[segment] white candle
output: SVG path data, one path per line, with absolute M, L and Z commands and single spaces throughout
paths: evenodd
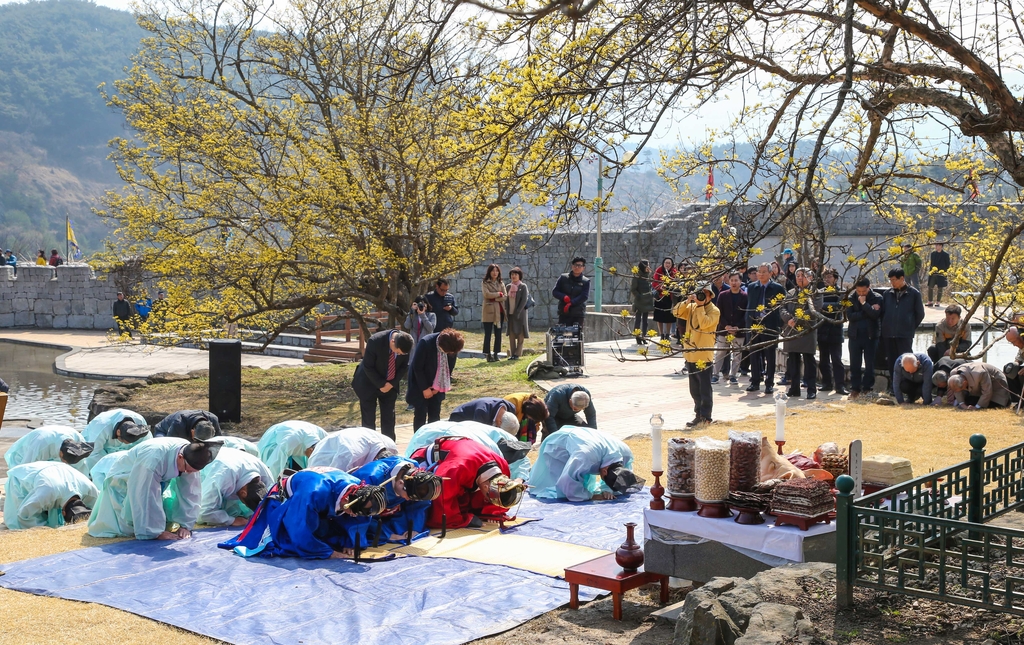
M 663 472 L 662 459 L 662 434 L 663 420 L 660 414 L 652 415 L 651 422 L 652 450 L 652 472 Z
M 776 399 L 776 429 L 775 440 L 778 442 L 785 442 L 785 423 L 786 401 L 783 396 L 778 396 Z

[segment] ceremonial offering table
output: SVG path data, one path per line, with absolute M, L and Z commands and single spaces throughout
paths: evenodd
M 650 583 L 660 582 L 660 603 L 665 604 L 668 600 L 668 575 L 648 572 L 641 567 L 636 573 L 627 573 L 615 562 L 615 554 L 612 553 L 565 569 L 565 579 L 570 585 L 570 608 L 578 610 L 579 604 L 578 594 L 580 585 L 610 591 L 613 597 L 613 617 L 617 620 L 622 620 L 622 596 L 625 592 Z
M 812 561 L 836 562 L 835 523 L 811 525 L 806 531 L 792 526 L 775 526 L 770 516 L 764 524 L 752 525 L 739 524 L 731 519 L 704 518 L 693 512 L 659 511 L 644 509 L 645 566 L 647 571 L 703 583 L 717 576 L 734 576 L 748 578 L 763 570 L 787 564 Z

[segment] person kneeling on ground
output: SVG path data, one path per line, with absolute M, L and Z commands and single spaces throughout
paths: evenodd
M 272 488 L 245 528 L 238 536 L 218 545 L 222 548 L 232 549 L 244 557 L 270 557 L 279 556 L 309 559 L 348 558 L 354 556 L 354 549 L 367 546 L 367 534 L 371 524 L 370 518 L 385 510 L 387 503 L 384 487 L 362 483 L 356 476 L 335 469 L 318 467 L 301 471 L 284 477 Z
M 425 425 L 416 432 L 411 439 L 405 453 L 407 458 L 420 449 L 428 446 L 441 437 L 468 437 L 490 450 L 493 454 L 501 456 L 508 464 L 510 477 L 528 481 L 531 473 L 531 463 L 527 457 L 532 447 L 529 443 L 517 440 L 514 435 L 502 429 L 472 421 L 454 422 L 448 420 Z M 506 415 L 506 420 L 511 415 Z
M 88 477 L 88 471 L 85 467 L 84 459 L 90 455 L 93 449 L 93 445 L 85 441 L 84 437 L 71 427 L 58 425 L 45 425 L 32 430 L 17 440 L 4 454 L 4 458 L 9 468 L 32 462 L 61 462 L 69 465 Z
M 931 360 L 926 354 L 918 353 L 906 353 L 899 356 L 893 367 L 893 383 L 894 395 L 898 404 L 904 404 L 904 395 L 907 403 L 913 403 L 920 397 L 924 405 L 931 405 L 933 400 L 932 391 L 933 364 Z
M 387 507 L 378 517 L 371 543 L 375 545 L 387 541 L 411 541 L 426 531 L 428 514 L 431 504 L 440 494 L 442 487 L 441 479 L 435 474 L 419 469 L 411 459 L 392 455 L 369 463 L 353 471 L 352 475 L 364 482 L 384 487 L 387 499 Z
M 171 414 L 156 424 L 153 430 L 153 437 L 167 437 L 184 439 L 190 441 L 205 441 L 222 434 L 218 417 L 211 412 L 200 410 L 183 410 Z
M 633 454 L 627 445 L 596 430 L 583 427 L 567 426 L 542 442 L 530 482 L 533 496 L 543 498 L 576 501 L 611 499 L 617 494 L 629 494 L 641 490 L 645 481 L 632 473 Z
M 274 478 L 279 478 L 285 469 L 300 470 L 307 467 L 308 458 L 312 453 L 317 442 L 325 438 L 327 434 L 321 427 L 305 421 L 289 420 L 274 425 L 267 429 L 258 442 L 259 457 L 267 466 Z
M 507 431 L 511 428 L 510 433 L 515 434 L 518 430 L 519 425 L 518 420 L 515 416 L 515 404 L 502 398 L 492 397 L 484 397 L 468 401 L 458 406 L 450 413 L 449 422 L 474 421 L 486 425 L 505 429 Z M 507 426 L 506 418 L 512 422 Z
M 104 479 L 97 503 L 89 520 L 89 534 L 95 537 L 114 537 L 125 536 L 143 540 L 175 540 L 191 537 L 191 530 L 199 516 L 201 500 L 201 481 L 198 473 L 215 459 L 222 445 L 216 439 L 206 442 L 193 442 L 172 438 L 158 438 L 143 442 L 116 460 Z
M 348 472 L 379 459 L 398 454 L 398 447 L 391 438 L 373 429 L 362 427 L 352 427 L 330 432 L 315 444 L 308 460 L 308 467 L 330 467 Z
M 955 368 L 951 371 L 948 380 L 948 390 L 954 394 L 956 408 L 964 410 L 1006 407 L 1009 402 L 1010 394 L 1005 376 L 1002 370 L 991 364 L 980 362 L 970 362 Z
M 38 461 L 15 466 L 8 471 L 3 519 L 8 528 L 17 530 L 46 526 L 56 528 L 66 524 L 73 524 L 88 519 L 91 507 L 95 505 L 98 494 L 97 489 L 87 477 L 67 464 L 51 461 Z
M 130 450 L 137 442 L 152 439 L 145 418 L 135 412 L 125 409 L 112 409 L 98 415 L 89 422 L 83 430 L 82 434 L 85 441 L 93 444 L 93 450 L 85 460 L 85 468 L 90 472 L 97 463 L 108 454 Z M 101 482 L 93 482 L 99 486 Z
M 519 503 L 526 487 L 522 480 L 511 479 L 507 461 L 471 439 L 460 437 L 441 437 L 430 445 L 415 451 L 410 457 L 421 466 L 446 480 L 441 496 L 432 503 L 427 525 L 433 528 L 458 528 L 482 526 L 484 520 L 500 521 L 510 519 L 505 511 Z
M 591 396 L 588 390 L 581 385 L 573 383 L 565 383 L 553 387 L 545 397 L 545 402 L 549 415 L 544 422 L 545 428 L 544 439 L 564 426 L 569 425 L 581 425 L 593 428 L 597 428 L 596 413 Z M 578 418 L 580 412 L 585 416 L 585 422 Z
M 528 392 L 520 392 L 507 395 L 502 398 L 514 404 L 516 417 L 519 424 L 519 430 L 514 435 L 521 441 L 526 441 L 532 444 L 536 443 L 539 427 L 549 416 L 549 411 L 544 401 L 535 394 Z
M 221 449 L 212 463 L 200 471 L 201 487 L 201 504 L 198 522 L 213 526 L 244 526 L 274 482 L 269 470 L 262 461 L 244 451 L 235 449 Z
M 943 400 L 950 405 L 954 404 L 954 399 L 952 395 L 948 390 L 948 378 L 949 374 L 954 368 L 967 363 L 966 359 L 951 359 L 947 356 L 944 356 L 935 362 L 932 377 L 933 389 L 932 387 L 933 398 L 939 400 Z

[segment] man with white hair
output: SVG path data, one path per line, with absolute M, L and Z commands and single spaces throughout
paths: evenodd
M 904 353 L 899 356 L 895 362 L 893 369 L 893 385 L 894 395 L 898 404 L 913 403 L 920 397 L 924 405 L 930 405 L 933 399 L 932 394 L 932 377 L 934 365 L 926 353 Z
M 979 409 L 1005 407 L 1009 404 L 1010 394 L 1004 372 L 994 365 L 982 362 L 970 362 L 955 368 L 951 371 L 947 383 L 948 390 L 953 393 L 957 409 Z
M 565 425 L 576 425 L 597 429 L 596 412 L 589 391 L 581 385 L 573 383 L 565 383 L 553 387 L 548 393 L 544 400 L 549 412 L 548 418 L 544 421 L 545 429 L 545 438 Z M 585 417 L 585 422 L 581 422 L 577 415 L 582 412 Z

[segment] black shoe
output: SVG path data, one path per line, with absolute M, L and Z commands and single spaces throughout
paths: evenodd
M 685 424 L 686 428 L 692 428 L 697 426 L 710 420 L 697 417 Z
M 851 393 L 849 392 L 843 388 L 839 388 L 835 390 L 834 389 L 834 393 L 841 396 L 849 395 Z
M 767 386 L 764 390 L 765 394 L 770 394 L 774 393 L 775 389 L 775 388 L 771 386 Z
M 497 360 L 495 356 L 495 355 L 488 353 L 487 352 L 486 357 L 487 362 L 494 362 Z
M 791 389 L 787 391 L 787 396 L 791 397 L 792 398 L 799 398 L 800 394 L 800 390 L 799 389 L 795 390 Z
M 755 383 L 751 383 L 746 389 L 745 387 L 745 391 L 750 392 L 758 392 L 760 389 L 760 385 Z
M 818 391 L 825 393 L 829 392 L 833 390 L 833 386 L 830 384 L 826 384 L 819 387 Z
M 806 395 L 806 400 L 813 400 L 817 398 L 816 392 L 811 392 Z

